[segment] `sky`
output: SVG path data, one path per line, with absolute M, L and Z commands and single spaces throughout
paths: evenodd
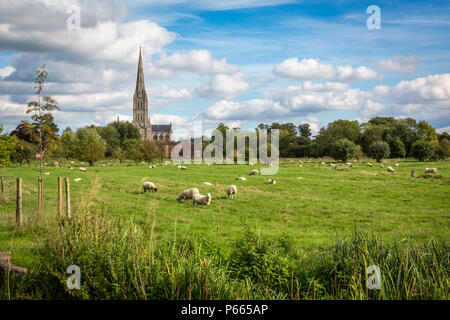
M 118 118 L 132 121 L 132 107 L 140 45 L 142 49 L 146 87 L 152 124 L 173 124 L 174 138 L 191 137 L 193 121 L 202 121 L 206 136 L 221 121 L 231 127 L 253 129 L 260 123 L 284 122 L 309 123 L 314 133 L 334 120 L 345 119 L 364 122 L 375 116 L 411 117 L 428 122 L 440 132 L 450 130 L 450 1 L 368 1 L 234 0 L 222 1 L 200 0 L 132 0 L 19 0 L 0 2 L 0 122 L 6 131 L 11 131 L 23 120 L 30 120 L 30 115 L 26 114 L 27 102 L 35 99 L 33 87 L 34 73 L 44 63 L 49 73 L 44 93 L 56 99 L 61 110 L 53 114 L 61 131 L 68 126 L 74 129 L 88 125 L 104 125 Z M 370 28 L 374 12 L 366 10 L 371 4 L 380 8 L 379 28 Z

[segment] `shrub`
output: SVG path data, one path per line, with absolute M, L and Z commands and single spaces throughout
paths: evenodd
M 390 149 L 388 143 L 387 143 L 383 141 L 377 141 L 373 143 L 372 143 L 369 148 L 369 156 L 370 156 L 375 159 L 379 164 L 383 158 L 388 158 L 390 154 Z
M 332 145 L 331 151 L 331 155 L 334 159 L 338 160 L 342 160 L 344 163 L 348 159 L 354 156 L 356 151 L 356 146 L 353 142 L 349 140 L 344 138 L 337 141 Z
M 430 142 L 423 140 L 418 140 L 412 144 L 411 148 L 411 152 L 412 156 L 420 161 L 424 161 L 424 160 L 429 158 L 433 155 L 434 149 L 434 148 L 430 143 Z

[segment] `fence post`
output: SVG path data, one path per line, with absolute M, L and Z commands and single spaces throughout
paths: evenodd
M 62 187 L 62 177 L 58 177 L 58 213 L 59 217 L 62 217 L 63 213 L 63 204 Z
M 43 197 L 43 181 L 42 176 L 39 176 L 38 181 L 38 218 L 40 219 L 42 215 L 42 209 L 43 203 L 42 205 Z
M 66 209 L 67 217 L 70 218 L 71 218 L 71 213 L 70 196 L 70 185 L 69 178 L 65 178 L 66 197 Z
M 0 201 L 7 201 L 7 199 L 4 186 L 4 178 L 5 177 L 1 176 L 1 188 Z
M 16 226 L 21 228 L 23 219 L 22 218 L 22 178 L 17 178 L 17 186 L 16 205 Z

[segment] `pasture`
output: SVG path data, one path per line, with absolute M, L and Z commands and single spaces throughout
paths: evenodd
M 1 175 L 5 177 L 8 202 L 0 204 L 0 251 L 11 251 L 14 264 L 31 268 L 38 263 L 37 251 L 58 232 L 57 215 L 57 177 L 70 177 L 73 217 L 82 212 L 94 215 L 106 215 L 120 225 L 143 230 L 152 229 L 152 236 L 160 243 L 168 243 L 177 239 L 195 239 L 229 251 L 237 239 L 243 236 L 244 226 L 250 227 L 259 236 L 269 239 L 285 239 L 296 256 L 312 256 L 333 245 L 337 237 L 350 239 L 355 230 L 365 230 L 376 235 L 386 243 L 407 241 L 418 246 L 432 239 L 448 244 L 450 220 L 450 161 L 430 162 L 401 161 L 399 167 L 395 166 L 396 161 L 386 159 L 384 170 L 372 160 L 357 162 L 350 169 L 344 164 L 337 164 L 344 171 L 338 171 L 325 164 L 320 164 L 317 159 L 304 159 L 301 168 L 297 159 L 282 159 L 277 175 L 271 176 L 248 176 L 252 169 L 260 169 L 263 165 L 186 165 L 188 170 L 179 170 L 176 165 L 164 165 L 156 162 L 156 168 L 150 169 L 147 164 L 121 163 L 113 162 L 109 165 L 88 167 L 84 164 L 76 164 L 69 170 L 67 161 L 61 161 L 59 168 L 49 165 L 43 169 L 51 175 L 44 175 L 44 213 L 42 218 L 37 222 L 37 180 L 39 171 L 37 167 L 11 167 L 1 170 Z M 206 207 L 192 207 L 192 202 L 178 203 L 175 198 L 184 190 L 193 187 L 199 188 L 201 194 L 212 193 L 212 204 Z M 23 202 L 24 224 L 20 230 L 15 228 L 15 177 L 23 177 Z M 145 180 L 157 184 L 158 192 L 143 192 L 142 184 Z M 227 198 L 226 187 L 232 184 L 237 185 L 238 193 L 234 199 Z M 424 174 L 425 167 L 436 167 L 439 174 Z M 395 168 L 396 173 L 387 173 L 386 168 L 389 164 Z M 420 177 L 416 179 L 409 176 L 413 168 Z M 276 184 L 264 184 L 270 178 L 276 179 Z M 87 172 L 79 172 L 79 166 L 87 167 Z M 247 177 L 247 181 L 236 181 L 239 176 Z M 372 168 L 366 166 L 368 161 L 374 163 Z M 204 186 L 202 182 L 210 182 L 213 186 Z

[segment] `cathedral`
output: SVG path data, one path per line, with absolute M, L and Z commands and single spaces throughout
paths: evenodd
M 173 141 L 173 137 L 172 124 L 152 125 L 148 113 L 148 100 L 145 88 L 141 48 L 139 54 L 136 87 L 133 100 L 133 124 L 138 127 L 143 140 L 148 140 L 159 141 L 169 143 Z

